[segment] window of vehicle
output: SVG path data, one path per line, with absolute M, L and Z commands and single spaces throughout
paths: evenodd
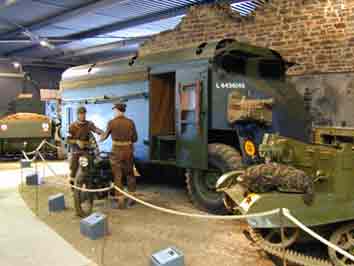
M 259 73 L 262 78 L 269 79 L 280 79 L 284 77 L 285 73 L 284 63 L 282 61 L 278 60 L 261 60 L 258 65 Z
M 245 59 L 241 57 L 235 57 L 229 54 L 225 54 L 227 55 L 221 55 L 217 57 L 215 61 L 218 66 L 223 69 L 227 72 L 230 73 L 241 74 L 245 74 L 246 72 L 246 59 Z

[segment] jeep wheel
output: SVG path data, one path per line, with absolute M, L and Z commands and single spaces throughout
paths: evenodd
M 74 198 L 74 204 L 76 213 L 78 216 L 83 218 L 88 216 L 92 213 L 93 207 L 93 202 L 94 202 L 92 193 L 88 192 L 85 192 L 74 188 L 73 190 Z M 80 169 L 79 169 L 78 173 L 75 179 L 75 186 L 78 187 L 82 188 L 84 187 L 89 188 L 89 186 L 85 186 L 84 178 L 84 174 L 82 173 Z
M 217 179 L 224 173 L 241 168 L 242 164 L 242 159 L 240 153 L 230 146 L 223 144 L 209 144 L 208 148 L 209 152 L 209 169 L 206 171 L 194 169 L 187 172 L 187 180 L 186 178 L 188 192 L 193 203 L 199 208 L 215 214 L 223 214 L 228 213 L 224 203 L 224 194 L 217 192 L 215 187 Z

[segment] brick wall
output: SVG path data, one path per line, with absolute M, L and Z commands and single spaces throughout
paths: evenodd
M 260 46 L 269 47 L 281 53 L 286 59 L 300 64 L 289 71 L 289 75 L 336 72 L 354 72 L 354 0 L 272 0 L 270 4 L 256 10 L 251 16 L 243 17 L 234 12 L 225 4 L 192 7 L 179 25 L 173 30 L 161 33 L 145 43 L 140 50 L 140 54 L 144 54 L 197 45 L 205 41 L 232 38 Z

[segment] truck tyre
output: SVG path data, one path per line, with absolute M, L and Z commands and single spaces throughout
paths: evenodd
M 209 162 L 209 170 L 206 171 L 194 169 L 187 171 L 186 180 L 188 192 L 192 202 L 199 208 L 215 214 L 224 214 L 228 212 L 224 204 L 224 197 L 223 193 L 220 193 L 215 190 L 215 185 L 218 177 L 227 172 L 242 168 L 242 158 L 239 152 L 232 147 L 224 144 L 216 144 L 209 144 L 208 148 Z

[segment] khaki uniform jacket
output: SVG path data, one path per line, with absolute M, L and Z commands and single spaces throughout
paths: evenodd
M 93 132 L 98 134 L 102 134 L 102 131 L 95 126 L 93 122 L 89 121 L 83 121 L 85 122 L 78 121 L 76 121 L 70 125 L 69 132 L 69 138 L 74 140 L 78 140 L 87 141 L 90 139 L 90 133 Z
M 108 124 L 107 129 L 104 135 L 106 137 L 108 137 L 108 135 L 111 135 L 113 141 L 122 142 L 130 142 L 134 143 L 136 142 L 138 138 L 135 125 L 133 121 L 123 116 L 119 116 L 111 120 Z
M 68 140 L 90 141 L 93 137 L 92 132 L 96 133 L 97 134 L 101 134 L 104 132 L 103 131 L 95 126 L 93 122 L 89 121 L 82 121 L 84 122 L 78 121 L 76 121 L 70 125 L 69 130 Z M 72 150 L 75 150 L 79 149 L 78 145 L 72 144 L 74 145 L 71 145 Z

